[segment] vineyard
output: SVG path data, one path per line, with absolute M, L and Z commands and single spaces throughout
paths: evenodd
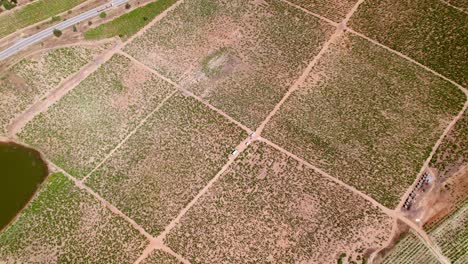
M 392 250 L 386 257 L 383 262 L 383 264 L 396 264 L 394 263 L 403 264 L 412 264 L 416 263 L 435 264 L 439 263 L 437 259 L 432 254 L 426 246 L 420 241 L 418 237 L 411 232 L 409 232 L 405 237 L 400 240 Z
M 468 260 L 468 228 L 466 225 L 468 218 L 468 204 L 466 201 L 464 205 L 453 214 L 437 224 L 429 228 L 429 233 L 434 239 L 436 243 L 441 249 L 443 254 L 450 259 L 453 264 L 464 263 Z

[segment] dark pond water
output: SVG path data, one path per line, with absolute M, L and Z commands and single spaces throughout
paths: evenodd
M 48 170 L 47 166 L 37 151 L 12 143 L 0 143 L 0 231 L 4 228 L 28 202 L 48 174 Z

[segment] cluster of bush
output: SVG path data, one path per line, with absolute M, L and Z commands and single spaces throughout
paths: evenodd
M 15 7 L 16 7 L 17 3 L 17 0 L 0 0 L 0 6 L 2 6 L 7 10 L 9 10 Z

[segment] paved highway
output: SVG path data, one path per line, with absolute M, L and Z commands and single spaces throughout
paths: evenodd
M 84 21 L 88 19 L 99 15 L 101 12 L 109 10 L 115 7 L 124 4 L 130 0 L 112 0 L 112 1 L 90 10 L 80 14 L 72 18 L 66 20 L 60 23 L 50 27 L 35 34 L 26 38 L 21 39 L 11 46 L 4 50 L 0 52 L 0 60 L 3 60 L 14 54 L 19 51 L 29 46 L 39 42 L 53 34 L 54 29 L 62 30 L 80 22 Z

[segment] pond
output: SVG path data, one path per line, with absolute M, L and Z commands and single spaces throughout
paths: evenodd
M 2 230 L 22 209 L 29 201 L 48 174 L 48 168 L 38 152 L 32 149 L 13 143 L 4 143 L 0 142 L 0 230 Z

